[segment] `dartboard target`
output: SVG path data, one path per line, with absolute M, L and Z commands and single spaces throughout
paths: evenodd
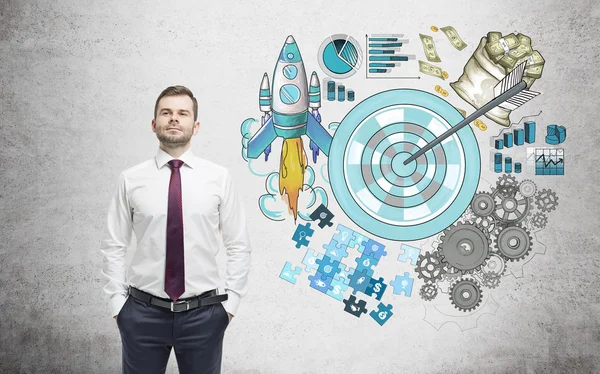
M 463 119 L 462 115 L 448 102 L 427 92 L 411 89 L 396 89 L 376 94 L 362 101 L 347 114 L 339 125 L 333 137 L 328 162 L 329 177 L 334 196 L 340 207 L 353 222 L 363 229 L 380 237 L 392 240 L 417 240 L 436 234 L 455 222 L 469 205 L 478 185 L 480 174 L 480 152 L 475 136 L 470 126 L 465 126 L 412 162 L 404 165 L 405 160 Z

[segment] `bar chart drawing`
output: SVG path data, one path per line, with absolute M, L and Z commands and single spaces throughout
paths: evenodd
M 528 173 L 539 175 L 564 175 L 564 148 L 527 148 L 527 163 Z
M 348 88 L 343 84 L 337 83 L 333 80 L 326 78 L 323 81 L 323 91 L 326 91 L 327 93 L 326 97 L 328 101 L 336 101 L 341 102 L 348 101 L 352 102 L 355 98 L 355 94 L 354 90 Z
M 502 138 L 498 140 L 495 136 L 492 139 L 494 143 L 494 148 L 498 150 L 505 148 L 510 148 L 514 146 L 521 146 L 526 143 L 531 144 L 535 142 L 535 129 L 536 125 L 534 121 L 526 121 L 523 128 L 516 128 L 511 131 L 513 132 L 508 131 L 501 134 Z
M 415 60 L 415 55 L 407 55 L 402 52 L 402 48 L 409 44 L 409 39 L 403 39 L 404 34 L 365 34 L 367 57 L 368 61 L 365 65 L 365 75 L 367 79 L 374 79 L 378 78 L 391 79 L 420 79 L 420 76 L 406 76 L 407 69 L 400 69 L 408 60 Z

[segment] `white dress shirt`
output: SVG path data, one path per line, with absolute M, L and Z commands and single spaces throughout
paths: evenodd
M 170 299 L 164 290 L 166 255 L 166 241 L 167 211 L 171 168 L 168 162 L 174 158 L 159 148 L 156 156 L 120 173 L 118 183 L 109 205 L 107 223 L 100 248 L 103 255 L 102 273 L 108 280 L 103 289 L 109 296 L 112 315 L 116 316 L 126 302 L 129 285 L 159 297 Z M 180 298 L 191 297 L 219 287 L 220 280 L 216 258 L 220 245 L 221 235 L 228 257 L 225 281 L 225 290 L 229 299 L 222 303 L 228 313 L 235 315 L 241 300 L 247 291 L 247 281 L 250 268 L 250 258 L 251 248 L 243 206 L 229 172 L 226 168 L 193 155 L 191 147 L 178 158 L 184 162 L 180 169 L 182 192 L 182 205 L 184 236 L 185 291 Z M 137 248 L 127 268 L 125 263 L 126 251 L 134 231 L 137 239 Z

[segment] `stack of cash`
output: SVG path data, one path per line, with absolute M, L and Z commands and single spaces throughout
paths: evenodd
M 527 84 L 527 88 L 530 88 L 534 81 L 541 77 L 543 68 L 545 62 L 542 56 L 537 50 L 533 50 L 531 44 L 531 39 L 527 36 L 520 33 L 516 35 L 512 33 L 506 36 L 502 36 L 501 32 L 488 32 L 485 48 L 491 61 L 502 67 L 507 75 L 516 66 L 525 61 L 526 61 L 526 66 L 523 79 Z

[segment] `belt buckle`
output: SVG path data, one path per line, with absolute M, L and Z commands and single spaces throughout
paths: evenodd
M 190 300 L 180 300 L 182 301 L 171 302 L 171 305 L 170 310 L 173 312 L 180 312 L 189 310 L 189 308 Z M 186 309 L 184 310 L 174 310 L 174 305 L 179 305 L 182 304 L 186 304 Z

